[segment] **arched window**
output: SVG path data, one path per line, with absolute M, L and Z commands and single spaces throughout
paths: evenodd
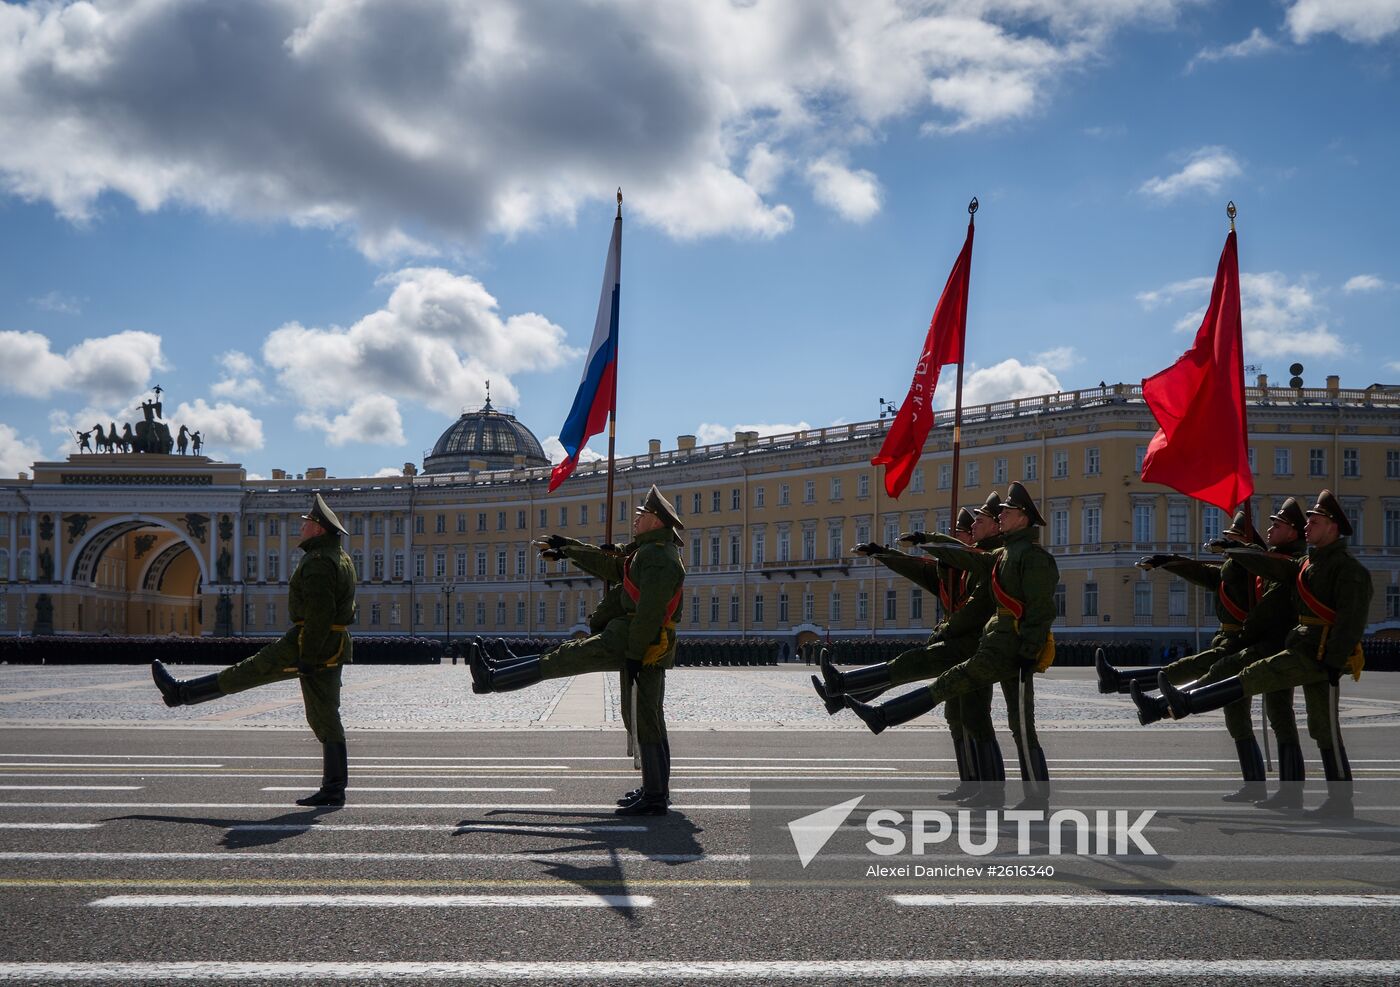
M 31 552 L 27 549 L 19 551 L 17 577 L 22 580 L 32 579 Z

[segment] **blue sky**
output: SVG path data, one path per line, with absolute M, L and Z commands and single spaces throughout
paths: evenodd
M 1169 364 L 1191 341 L 1224 238 L 1226 200 L 1238 202 L 1247 358 L 1279 381 L 1296 359 L 1310 384 L 1337 372 L 1347 387 L 1400 379 L 1400 255 L 1395 248 L 1400 1 L 988 0 L 751 3 L 603 1 L 569 6 L 493 0 L 170 2 L 0 5 L 0 475 L 72 449 L 65 428 L 127 418 L 152 384 L 164 386 L 166 416 L 203 429 L 211 452 L 259 474 L 326 465 L 335 476 L 367 475 L 420 458 L 460 410 L 482 402 L 482 380 L 544 440 L 557 434 L 572 400 L 590 334 L 618 184 L 625 188 L 619 450 L 689 432 L 717 441 L 739 426 L 771 430 L 874 418 L 878 397 L 901 398 L 936 298 L 963 238 L 968 198 L 980 197 L 969 316 L 969 401 L 1141 378 Z

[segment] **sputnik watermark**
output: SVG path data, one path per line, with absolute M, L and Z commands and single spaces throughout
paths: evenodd
M 870 838 L 863 846 L 876 856 L 920 855 L 950 841 L 970 857 L 994 854 L 1001 848 L 1003 823 L 1016 825 L 1016 855 L 1032 855 L 1032 826 L 1042 826 L 1044 840 L 1038 853 L 1050 855 L 1103 856 L 1130 854 L 1158 855 L 1144 832 L 1157 810 L 1138 811 L 1132 819 L 1130 810 L 1096 810 L 1091 813 L 1069 808 L 1047 812 L 1039 810 L 988 810 L 981 812 L 965 809 L 952 813 L 934 809 L 917 809 L 907 813 L 892 809 L 878 809 L 867 814 L 863 827 Z M 802 867 L 807 868 L 862 801 L 864 796 L 836 804 L 788 823 L 788 828 Z

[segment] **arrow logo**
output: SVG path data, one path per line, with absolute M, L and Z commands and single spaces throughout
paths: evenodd
M 788 828 L 802 867 L 806 868 L 864 798 L 859 796 L 787 823 Z

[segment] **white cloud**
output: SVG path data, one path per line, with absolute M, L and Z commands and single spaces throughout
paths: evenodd
M 1281 46 L 1256 26 L 1246 38 L 1238 42 L 1224 46 L 1203 48 L 1191 60 L 1185 69 L 1189 74 L 1198 64 L 1223 60 L 1248 58 L 1274 51 Z
M 1346 40 L 1361 43 L 1376 43 L 1400 31 L 1400 4 L 1392 0 L 1295 0 L 1286 15 L 1286 22 L 1295 42 L 1302 43 L 1319 34 L 1335 33 Z
M 218 358 L 222 368 L 222 377 L 209 388 L 215 397 L 226 397 L 235 398 L 247 402 L 262 402 L 268 400 L 268 395 L 264 386 L 257 376 L 257 365 L 253 358 L 240 351 L 227 351 Z
M 1390 371 L 1395 372 L 1400 372 L 1400 361 L 1391 361 L 1386 364 L 1386 368 Z
M 807 177 L 812 186 L 814 197 L 846 219 L 859 223 L 866 221 L 879 212 L 881 205 L 881 189 L 876 176 L 868 170 L 851 170 L 832 157 L 825 157 L 809 165 L 807 169 Z
M 541 446 L 546 456 L 552 464 L 558 464 L 566 458 L 566 451 L 557 435 L 552 435 L 542 441 Z M 606 457 L 587 446 L 586 445 L 580 452 L 579 459 L 580 464 L 598 461 Z
M 43 295 L 30 299 L 31 304 L 40 309 L 64 315 L 81 315 L 81 300 L 54 290 Z
M 1361 292 L 1372 292 L 1384 290 L 1394 286 L 1378 276 L 1373 274 L 1363 274 L 1354 276 L 1347 280 L 1343 287 L 1343 291 L 1349 294 Z
M 964 407 L 1055 393 L 1063 390 L 1059 379 L 1046 367 L 1033 364 L 1023 364 L 1015 358 L 1009 358 L 992 366 L 974 370 L 964 381 L 963 396 Z M 953 388 L 939 387 L 937 401 L 942 408 L 953 408 L 956 396 Z
M 1292 281 L 1282 272 L 1241 273 L 1241 309 L 1246 359 L 1273 356 L 1283 357 L 1328 356 L 1340 355 L 1346 351 L 1346 344 L 1325 324 L 1326 309 L 1305 280 Z M 1139 293 L 1136 298 L 1148 309 L 1184 300 L 1208 301 L 1213 282 L 1209 276 L 1175 282 L 1156 290 Z M 1206 304 L 1200 304 L 1176 319 L 1173 327 L 1180 332 L 1196 332 L 1205 313 Z
M 218 458 L 215 449 L 229 449 L 237 451 L 248 451 L 262 448 L 264 444 L 262 424 L 248 409 L 224 401 L 211 406 L 201 397 L 192 403 L 181 403 L 172 414 L 164 416 L 174 435 L 178 435 L 180 425 L 186 425 L 191 432 L 200 432 L 203 445 L 202 453 Z
M 1051 371 L 1064 371 L 1083 362 L 1083 359 L 1072 346 L 1061 346 L 1033 355 L 1033 362 Z
M 403 477 L 403 467 L 382 467 L 374 472 L 371 476 L 377 478 Z
M 60 355 L 51 351 L 49 338 L 37 332 L 0 331 L 0 388 L 29 397 L 46 397 L 56 390 L 82 391 L 96 400 L 119 400 L 145 389 L 153 371 L 168 369 L 161 350 L 161 337 L 150 333 L 130 331 L 85 340 Z
M 731 427 L 713 423 L 701 423 L 696 430 L 697 445 L 708 445 L 734 441 L 736 431 L 753 431 L 762 436 L 785 434 L 812 429 L 811 425 L 804 421 L 793 423 L 775 423 L 737 424 Z
M 331 418 L 315 412 L 304 412 L 296 416 L 298 427 L 322 429 L 326 434 L 326 441 L 333 446 L 341 446 L 350 443 L 369 443 L 389 445 L 405 445 L 407 441 L 403 431 L 401 415 L 396 401 L 386 394 L 368 394 L 355 399 L 344 413 Z
M 144 211 L 176 204 L 218 214 L 341 230 L 372 258 L 429 256 L 491 233 L 513 234 L 555 222 L 573 222 L 583 208 L 609 215 L 613 188 L 622 184 L 634 215 L 677 237 L 781 235 L 795 222 L 789 206 L 770 200 L 780 160 L 819 160 L 881 137 L 881 128 L 910 119 L 937 134 L 1023 119 L 1044 107 L 1062 77 L 1097 64 L 1120 29 L 1165 22 L 1199 0 L 943 0 L 937 3 L 871 0 L 749 2 L 606 0 L 585 4 L 543 4 L 506 0 L 414 0 L 408 4 L 290 0 L 165 0 L 148 3 L 52 2 L 0 6 L 0 187 L 29 201 L 45 201 L 73 222 L 94 222 L 102 195 L 122 195 Z
M 1161 201 L 1168 201 L 1192 191 L 1218 192 L 1227 180 L 1241 176 L 1243 172 L 1241 166 L 1231 153 L 1223 147 L 1207 146 L 1192 152 L 1182 170 L 1165 177 L 1154 177 L 1142 183 L 1138 192 Z
M 21 471 L 30 472 L 34 462 L 45 460 L 41 447 L 38 443 L 21 437 L 14 428 L 6 424 L 0 423 L 0 477 L 13 478 Z
M 489 379 L 498 404 L 515 404 L 519 395 L 510 375 L 521 372 L 551 370 L 580 355 L 566 344 L 563 329 L 534 312 L 501 318 L 496 300 L 477 279 L 438 268 L 407 268 L 381 280 L 394 288 L 384 307 L 362 318 L 350 327 L 308 328 L 293 322 L 272 332 L 262 346 L 263 361 L 277 373 L 280 384 L 308 411 L 303 424 L 318 423 L 330 430 L 334 442 L 348 441 L 354 426 L 364 425 L 377 442 L 403 443 L 396 403 L 389 416 L 389 398 L 413 401 L 454 417 L 464 405 L 481 403 L 485 396 L 485 381 Z M 355 395 L 372 392 L 383 399 L 338 425 L 323 413 L 347 409 Z

